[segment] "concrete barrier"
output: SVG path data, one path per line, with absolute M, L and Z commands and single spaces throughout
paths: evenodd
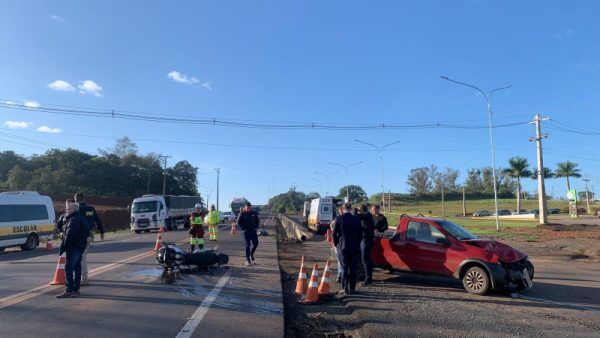
M 280 221 L 282 226 L 286 232 L 287 238 L 294 238 L 299 240 L 304 241 L 312 237 L 314 235 L 298 221 L 286 215 L 280 214 L 278 217 Z

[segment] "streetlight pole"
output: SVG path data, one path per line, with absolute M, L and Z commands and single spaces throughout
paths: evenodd
M 317 172 L 315 171 L 314 173 L 316 174 L 324 177 L 327 183 L 326 189 L 329 190 L 330 186 L 330 182 L 331 176 L 332 176 L 338 173 L 338 172 L 325 173 Z M 327 191 L 326 190 L 325 195 L 329 195 L 329 191 Z
M 396 144 L 400 142 L 400 140 L 393 142 L 387 144 L 381 147 L 379 147 L 371 143 L 370 143 L 356 139 L 353 140 L 356 141 L 356 142 L 371 146 L 372 147 L 379 153 L 381 169 L 381 194 L 382 206 L 384 213 L 386 212 L 385 205 L 385 199 L 384 178 L 384 171 L 383 154 L 383 150 L 389 146 Z
M 343 164 L 333 162 L 329 162 L 330 165 L 337 166 L 343 168 L 345 173 L 345 177 L 347 184 L 346 188 L 347 196 L 347 202 L 350 202 L 349 195 L 349 186 L 347 178 L 349 169 L 352 167 L 362 163 L 362 161 L 359 161 L 357 162 L 345 165 Z
M 220 210 L 219 207 L 219 188 L 220 172 L 220 168 L 216 168 L 213 170 L 215 170 L 217 174 L 216 189 L 216 210 Z
M 441 76 L 442 79 L 458 84 L 472 88 L 478 91 L 483 96 L 487 103 L 487 107 L 489 124 L 489 129 L 491 152 L 493 183 L 494 196 L 495 212 L 496 230 L 499 230 L 498 200 L 497 193 L 497 178 L 495 162 L 494 141 L 493 135 L 492 114 L 492 96 L 494 92 L 502 90 L 511 88 L 513 86 L 510 85 L 494 89 L 487 94 L 481 89 L 473 85 L 451 79 L 446 76 Z

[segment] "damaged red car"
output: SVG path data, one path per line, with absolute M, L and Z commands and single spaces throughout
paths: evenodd
M 497 241 L 478 238 L 460 226 L 447 220 L 422 217 L 403 216 L 400 220 L 397 229 L 388 231 L 379 235 L 375 242 L 373 252 L 374 266 L 394 271 L 410 272 L 456 278 L 462 280 L 463 287 L 470 293 L 482 295 L 491 290 L 512 289 L 521 290 L 531 287 L 535 269 L 526 254 L 510 246 Z

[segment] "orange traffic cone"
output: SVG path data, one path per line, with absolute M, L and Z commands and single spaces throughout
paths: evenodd
M 53 280 L 50 283 L 50 285 L 65 285 L 66 283 L 66 274 L 65 272 L 66 256 L 64 252 L 59 258 L 56 270 L 54 276 Z
M 156 243 L 154 249 L 154 251 L 158 251 L 162 246 L 162 238 L 163 228 L 161 227 L 158 233 Z
M 230 233 L 231 235 L 235 235 L 237 233 L 236 226 L 236 225 L 233 221 L 231 224 L 231 229 Z
M 331 229 L 328 229 L 326 234 L 326 238 L 327 242 L 331 243 L 332 245 L 333 241 L 332 233 Z
M 311 278 L 309 283 L 305 298 L 302 302 L 304 304 L 312 304 L 316 303 L 319 299 L 318 294 L 318 290 L 319 284 L 318 280 L 319 274 L 318 269 L 318 265 L 319 264 L 315 263 L 311 274 Z
M 323 276 L 322 277 L 321 282 L 318 288 L 318 293 L 319 297 L 325 297 L 330 296 L 330 285 L 331 281 L 330 276 L 330 262 L 331 261 L 327 260 L 324 270 Z
M 46 250 L 50 251 L 53 250 L 53 235 L 48 235 L 46 245 Z
M 306 293 L 308 286 L 306 268 L 304 264 L 304 256 L 302 256 L 301 263 L 300 271 L 299 274 L 296 287 L 295 292 L 298 295 L 303 295 Z

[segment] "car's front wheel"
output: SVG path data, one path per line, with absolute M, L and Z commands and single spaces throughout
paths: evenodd
M 464 288 L 470 293 L 480 295 L 484 295 L 489 290 L 490 286 L 490 279 L 485 270 L 478 266 L 474 266 L 469 268 L 462 279 Z

